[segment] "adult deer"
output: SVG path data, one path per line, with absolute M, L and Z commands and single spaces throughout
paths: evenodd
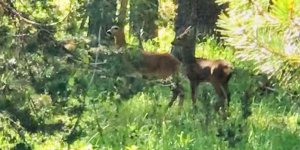
M 192 55 L 186 51 L 195 48 L 188 41 L 193 39 L 195 34 L 193 32 L 191 26 L 173 40 L 172 45 L 176 45 L 181 47 L 182 49 L 183 60 L 182 60 L 184 71 L 190 83 L 191 93 L 193 104 L 196 107 L 196 93 L 198 85 L 202 82 L 209 82 L 214 88 L 219 98 L 215 105 L 215 109 L 225 118 L 227 117 L 226 109 L 229 105 L 230 97 L 230 93 L 228 89 L 228 83 L 231 77 L 232 73 L 232 68 L 230 63 L 224 60 L 212 60 L 201 58 L 197 58 L 193 55 Z
M 173 90 L 172 89 L 173 93 L 171 101 L 172 101 L 176 100 L 179 95 L 180 101 L 181 102 L 183 102 L 184 92 L 183 94 L 183 89 L 179 82 L 179 73 L 180 61 L 172 55 L 168 53 L 153 53 L 147 52 L 142 49 L 135 50 L 134 52 L 129 52 L 130 48 L 126 48 L 127 43 L 126 42 L 123 28 L 122 28 L 118 26 L 113 26 L 108 30 L 106 31 L 107 35 L 112 36 L 114 37 L 116 48 L 121 49 L 119 48 L 124 48 L 125 50 L 125 54 L 124 63 L 125 63 L 131 66 L 136 71 L 141 74 L 149 77 L 153 77 L 157 79 L 165 79 L 171 76 L 172 76 L 172 80 L 175 82 L 175 86 Z

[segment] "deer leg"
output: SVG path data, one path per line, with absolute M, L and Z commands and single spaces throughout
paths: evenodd
M 184 93 L 183 86 L 178 82 L 176 86 L 177 93 L 179 97 L 179 101 L 178 106 L 179 104 L 180 109 L 182 109 L 184 100 Z
M 224 94 L 225 89 L 224 88 L 221 84 L 215 83 L 213 83 L 213 86 L 219 98 L 220 99 L 216 102 L 215 106 L 215 110 L 220 113 L 220 114 L 225 120 L 227 117 L 225 108 L 226 102 L 226 96 Z
M 196 104 L 197 89 L 198 83 L 196 83 L 192 81 L 190 81 L 191 91 L 191 95 L 194 109 L 196 110 L 197 109 Z
M 173 89 L 171 89 L 172 91 L 172 96 L 171 100 L 168 104 L 168 107 L 171 107 L 177 98 L 179 96 L 183 93 L 182 86 L 180 84 L 179 78 L 178 74 L 175 74 L 173 77 L 173 78 L 175 85 L 174 87 L 170 87 Z
M 225 120 L 229 115 L 228 110 L 229 108 L 230 94 L 228 90 L 228 87 L 224 87 L 222 84 L 221 87 L 220 87 L 222 91 L 223 95 L 223 113 L 225 117 L 224 116 Z
M 179 84 L 178 87 L 179 93 L 178 97 L 179 95 L 179 106 L 182 107 L 183 106 L 184 98 L 184 90 L 182 86 L 182 85 Z
M 172 97 L 169 103 L 168 102 L 168 107 L 171 107 L 177 98 L 179 94 L 177 89 L 176 88 L 176 87 L 172 89 Z
M 222 87 L 222 91 L 224 96 L 225 96 L 226 100 L 226 105 L 225 106 L 229 107 L 230 102 L 231 98 L 231 96 L 230 92 L 228 88 L 228 83 L 224 83 L 221 87 Z

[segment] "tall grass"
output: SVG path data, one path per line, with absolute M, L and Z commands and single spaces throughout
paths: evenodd
M 213 110 L 203 108 L 202 101 L 208 101 L 212 103 L 218 98 L 209 84 L 201 84 L 199 89 L 198 100 L 197 104 L 199 109 L 196 113 L 192 110 L 188 84 L 185 80 L 184 85 L 186 93 L 185 102 L 182 111 L 175 105 L 167 110 L 167 104 L 170 98 L 170 92 L 168 88 L 158 84 L 147 88 L 129 100 L 124 102 L 120 105 L 107 104 L 108 102 L 100 103 L 98 107 L 107 113 L 96 114 L 106 119 L 104 126 L 105 126 L 102 136 L 96 132 L 91 132 L 88 141 L 97 149 L 129 149 L 127 150 L 139 149 L 218 149 L 222 150 L 227 149 L 255 149 L 259 150 L 270 149 L 300 149 L 300 142 L 299 109 L 295 107 L 300 104 L 291 104 L 291 98 L 278 88 L 277 92 L 264 93 L 258 91 L 250 96 L 252 115 L 247 119 L 242 119 L 242 114 L 241 101 L 244 97 L 245 92 L 252 89 L 258 84 L 256 79 L 251 72 L 246 69 L 252 66 L 246 62 L 242 62 L 235 58 L 233 50 L 227 47 L 221 46 L 212 38 L 207 38 L 205 42 L 198 44 L 196 50 L 196 56 L 213 59 L 225 59 L 231 62 L 235 65 L 236 71 L 230 83 L 230 90 L 232 94 L 232 102 L 230 108 L 231 116 L 226 122 L 222 121 L 219 117 Z M 170 49 L 170 44 L 165 41 L 172 41 L 174 35 L 167 33 L 172 31 L 168 29 L 160 29 L 165 32 L 168 37 L 159 37 L 153 41 L 149 41 L 144 44 L 145 49 L 152 51 L 158 51 L 161 49 Z M 217 137 L 220 129 L 227 130 L 232 130 L 234 135 Z M 205 112 L 209 110 L 210 121 L 206 122 Z M 117 112 L 115 107 L 119 107 Z M 157 42 L 159 44 L 152 44 Z
M 178 149 L 199 150 L 203 149 L 224 150 L 228 149 L 255 150 L 283 150 L 288 149 L 295 150 L 300 149 L 300 135 L 299 102 L 286 92 L 277 87 L 275 92 L 263 92 L 257 91 L 251 94 L 248 100 L 252 102 L 251 109 L 253 114 L 247 119 L 242 119 L 242 113 L 241 102 L 245 96 L 245 92 L 253 90 L 258 84 L 256 78 L 247 68 L 252 66 L 235 58 L 233 50 L 227 47 L 221 46 L 212 38 L 207 38 L 206 42 L 197 44 L 196 56 L 214 59 L 226 59 L 234 64 L 235 70 L 233 77 L 229 83 L 232 101 L 230 107 L 230 118 L 226 121 L 222 121 L 218 115 L 210 108 L 204 108 L 202 103 L 206 101 L 212 103 L 218 98 L 209 84 L 201 84 L 198 90 L 199 91 L 197 104 L 199 109 L 196 113 L 193 109 L 190 96 L 188 83 L 184 77 L 183 80 L 185 91 L 185 101 L 182 111 L 176 104 L 167 110 L 167 104 L 170 99 L 170 89 L 160 84 L 152 84 L 127 101 L 122 101 L 120 104 L 116 102 L 116 96 L 99 95 L 96 99 L 94 94 L 99 93 L 96 89 L 92 89 L 90 97 L 86 97 L 90 103 L 87 103 L 86 110 L 83 115 L 79 130 L 85 131 L 86 134 L 81 135 L 75 142 L 68 146 L 64 139 L 65 135 L 58 133 L 51 135 L 47 135 L 40 133 L 25 134 L 28 143 L 32 143 L 34 149 L 82 149 L 120 149 L 131 150 L 140 149 L 163 150 Z M 164 33 L 164 37 L 159 37 L 153 41 L 147 41 L 144 45 L 145 49 L 151 51 L 168 52 L 171 46 L 168 42 L 173 40 L 173 35 L 170 28 L 160 30 Z M 13 147 L 8 140 L 19 139 L 17 131 L 13 130 L 0 131 L 0 149 L 8 149 Z M 76 120 L 69 117 L 67 122 L 75 122 Z M 133 39 L 128 39 L 129 42 L 137 42 Z M 218 130 L 223 130 L 223 136 L 219 136 L 221 131 Z M 61 117 L 66 120 L 66 115 Z M 12 135 L 7 138 L 7 134 Z M 160 51 L 162 49 L 167 51 Z

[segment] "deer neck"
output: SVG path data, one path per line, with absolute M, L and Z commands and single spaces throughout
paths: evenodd
M 123 30 L 120 32 L 114 37 L 116 46 L 118 47 L 116 48 L 126 47 L 126 43 L 124 31 Z
M 192 64 L 196 63 L 195 52 L 195 47 L 193 46 L 194 47 L 190 46 L 184 46 L 182 50 L 182 58 L 183 64 L 188 64 L 186 65 L 191 64 Z

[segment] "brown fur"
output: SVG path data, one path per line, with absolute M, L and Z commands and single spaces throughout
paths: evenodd
M 196 102 L 196 92 L 198 85 L 202 82 L 209 82 L 214 88 L 216 92 L 219 97 L 219 102 L 218 100 L 214 108 L 218 111 L 221 110 L 222 115 L 226 118 L 226 108 L 229 104 L 230 98 L 230 94 L 228 88 L 228 82 L 231 76 L 232 72 L 232 68 L 230 63 L 224 60 L 211 60 L 202 58 L 198 58 L 192 57 L 188 64 L 183 61 L 184 71 L 186 75 L 190 82 L 191 91 L 192 99 L 194 106 Z M 176 37 L 172 44 L 183 47 L 183 54 L 185 49 L 193 48 L 189 45 L 187 41 L 190 37 L 190 27 L 183 32 L 183 33 Z
M 160 53 L 150 53 L 142 50 L 138 52 L 142 53 L 141 54 L 140 62 L 139 63 L 143 66 L 137 67 L 134 68 L 140 73 L 144 75 L 154 77 L 160 79 L 164 79 L 178 72 L 180 63 L 178 59 L 177 59 L 172 55 L 168 53 L 158 54 Z M 117 26 L 112 26 L 107 32 L 107 34 L 109 34 L 114 37 L 116 46 L 118 48 L 125 48 L 127 44 L 125 38 L 123 29 Z

